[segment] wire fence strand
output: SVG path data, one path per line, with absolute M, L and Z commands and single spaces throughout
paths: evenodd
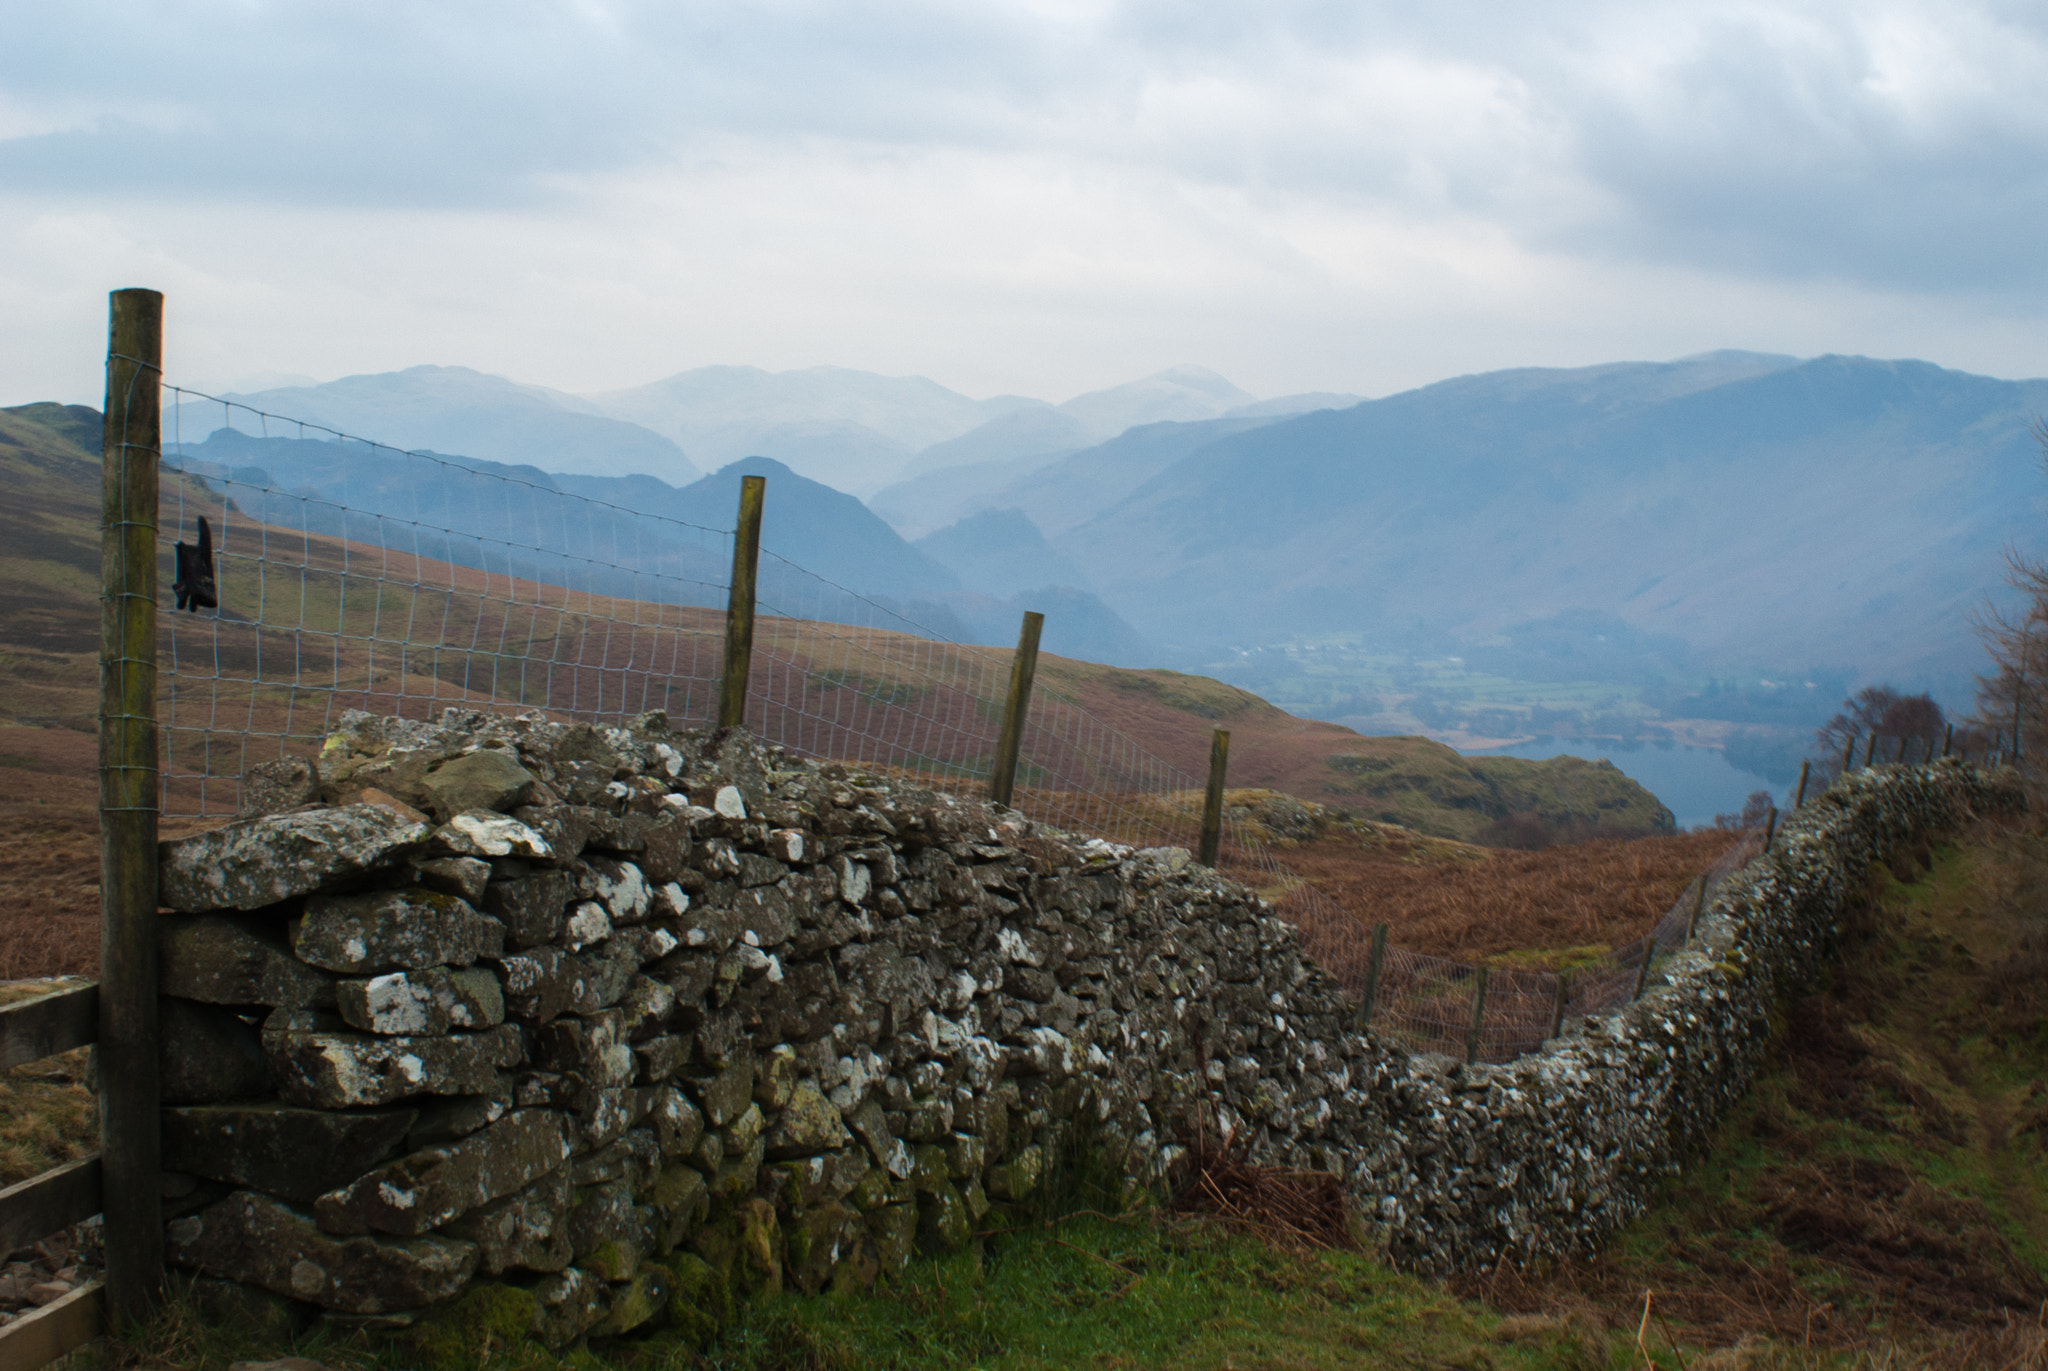
M 164 814 L 204 820 L 238 812 L 243 775 L 259 761 L 313 755 L 351 709 L 428 721 L 448 707 L 531 709 L 559 719 L 617 723 L 659 709 L 679 728 L 715 720 L 734 533 L 564 490 L 539 471 L 403 449 L 165 383 L 159 541 L 165 551 L 207 522 L 218 567 L 219 608 L 160 616 L 158 681 Z M 763 547 L 746 719 L 764 741 L 801 755 L 890 772 L 940 789 L 981 790 L 991 774 L 1013 652 L 950 641 L 883 598 L 860 594 Z M 1569 974 L 1473 966 L 1390 946 L 1380 969 L 1371 1028 L 1413 1050 L 1502 1061 L 1540 1046 L 1559 1022 L 1625 1004 L 1640 982 L 1644 963 L 1684 944 L 1695 902 L 1689 892 L 1642 937 Z M 1204 786 L 1040 678 L 1029 706 L 1014 806 L 1034 822 L 1134 849 L 1198 847 Z M 1218 863 L 1302 929 L 1306 950 L 1355 996 L 1365 990 L 1371 922 L 1288 869 L 1250 823 L 1227 813 Z M 1706 876 L 1714 884 L 1755 855 L 1753 839 L 1733 848 Z

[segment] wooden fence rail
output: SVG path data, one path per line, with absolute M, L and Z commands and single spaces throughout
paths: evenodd
M 0 1254 L 13 1252 L 102 1212 L 100 1156 L 94 1153 L 0 1190 Z M 0 1008 L 0 1069 L 9 1069 L 92 1044 L 98 1035 L 99 985 L 88 982 Z M 62 1356 L 98 1336 L 103 1323 L 103 1282 L 95 1279 L 55 1301 L 0 1326 L 0 1371 L 30 1371 Z

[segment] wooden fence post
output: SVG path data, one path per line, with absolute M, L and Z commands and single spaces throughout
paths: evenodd
M 1560 1036 L 1564 1016 L 1570 990 L 1570 973 L 1565 971 L 1559 971 L 1556 975 L 1552 1018 L 1548 1038 L 1554 1039 Z
M 1218 729 L 1213 732 L 1210 765 L 1201 830 L 1199 860 L 1205 865 L 1215 868 L 1219 851 L 1224 792 L 1230 736 L 1228 730 Z
M 1954 732 L 1954 727 L 1951 722 L 1947 726 L 1942 748 L 1942 756 L 1945 760 L 1951 755 L 1952 751 Z
M 1694 938 L 1698 921 L 1703 912 L 1708 884 L 1707 877 L 1704 873 L 1697 879 L 1694 905 L 1688 921 L 1686 940 L 1690 943 Z
M 1640 999 L 1646 989 L 1651 966 L 1655 953 L 1655 940 L 1653 935 L 1646 935 L 1643 953 L 1631 999 Z
M 1853 766 L 1856 737 L 1852 732 L 1846 740 L 1841 767 L 1841 773 L 1845 778 L 1850 772 Z
M 1012 800 L 1024 726 L 1029 704 L 1044 617 L 1042 613 L 1027 611 L 1023 615 L 1018 646 L 1014 657 L 997 750 L 990 782 L 990 799 L 1008 807 Z
M 1871 766 L 1878 739 L 1874 731 L 1868 738 L 1863 763 L 1863 769 L 1868 770 Z
M 102 572 L 98 771 L 102 926 L 96 1050 L 107 1287 L 110 1313 L 116 1318 L 141 1322 L 156 1306 L 163 1270 L 157 948 L 158 729 L 155 718 L 162 294 L 149 289 L 126 289 L 111 293 L 103 436 Z
M 1768 810 L 1762 849 L 1763 853 L 1768 853 L 1771 848 L 1779 815 L 1777 808 L 1773 805 Z
M 719 728 L 744 724 L 754 626 L 760 531 L 765 491 L 765 476 L 746 476 L 742 478 L 735 534 L 718 714 Z
M 1490 972 L 1489 967 L 1479 966 L 1477 970 L 1467 1042 L 1467 1063 L 1478 1062 L 1486 996 Z
M 1375 925 L 1372 934 L 1368 961 L 1356 1027 L 1362 1030 L 1368 1028 L 1376 1006 L 1377 992 L 1383 969 L 1388 926 L 1385 922 Z
M 1803 803 L 1803 797 L 1808 784 L 1811 763 L 1807 758 L 1802 760 L 1793 806 L 1796 811 Z

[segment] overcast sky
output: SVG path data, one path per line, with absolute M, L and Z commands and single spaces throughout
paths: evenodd
M 1337 3 L 1291 0 L 632 3 L 627 2 L 14 3 L 0 50 L 0 404 L 46 398 L 98 402 L 106 290 L 144 284 L 167 292 L 168 374 L 213 384 L 271 371 L 328 377 L 428 363 L 463 364 L 572 390 L 614 389 L 713 362 L 787 368 L 829 363 L 1056 400 L 1185 361 L 1211 366 L 1262 396 L 1318 388 L 1383 393 L 1466 371 L 1680 355 L 1716 347 L 1912 356 L 2001 376 L 2048 375 L 2048 10 L 2000 3 Z

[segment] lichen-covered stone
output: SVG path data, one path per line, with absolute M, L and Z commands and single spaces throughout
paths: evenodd
M 627 1280 L 657 1244 L 653 1208 L 635 1203 L 629 1186 L 617 1182 L 581 1190 L 565 1222 L 577 1264 L 612 1281 Z
M 474 967 L 453 971 L 434 966 L 423 971 L 400 971 L 369 978 L 341 980 L 334 991 L 339 1013 L 346 1023 L 367 1032 L 387 1035 L 442 1034 L 452 1029 L 490 1028 L 504 1021 L 503 996 L 496 977 L 486 969 Z
M 796 1087 L 766 1138 L 766 1155 L 773 1160 L 834 1151 L 852 1141 L 852 1136 L 843 1124 L 839 1110 L 813 1085 L 806 1083 Z
M 912 1204 L 891 1204 L 875 1210 L 866 1215 L 867 1231 L 875 1246 L 879 1264 L 884 1274 L 893 1274 L 904 1269 L 916 1254 L 919 1226 L 918 1208 Z
M 492 881 L 483 894 L 482 908 L 505 923 L 509 943 L 516 948 L 528 948 L 550 944 L 560 937 L 569 907 L 576 897 L 578 888 L 575 878 L 566 871 L 545 871 L 520 877 Z
M 568 1016 L 555 1020 L 536 1034 L 536 1062 L 548 1069 L 573 1075 L 590 1088 L 623 1087 L 631 1083 L 635 1069 L 631 1046 L 622 1040 L 622 1016 L 615 1010 L 605 1010 L 586 1016 Z
M 221 909 L 253 910 L 272 906 L 390 865 L 424 845 L 431 830 L 375 805 L 358 804 L 247 820 L 160 844 L 159 900 L 170 908 L 191 913 Z
M 1044 1171 L 1045 1155 L 1043 1148 L 1033 1144 L 1023 1149 L 1015 1159 L 989 1168 L 986 1177 L 986 1190 L 997 1199 L 1012 1202 L 1024 1201 L 1035 1190 Z
M 686 1083 L 696 1094 L 698 1104 L 713 1127 L 724 1128 L 750 1107 L 754 1072 L 753 1059 L 749 1054 L 711 1077 L 687 1079 Z
M 422 970 L 437 966 L 467 967 L 481 957 L 501 954 L 504 927 L 459 898 L 421 887 L 342 896 L 316 896 L 308 901 L 304 915 L 291 926 L 293 952 L 300 960 L 332 971 L 358 975 L 399 970 Z
M 435 1236 L 398 1239 L 362 1237 L 338 1238 L 322 1231 L 312 1219 L 267 1196 L 243 1190 L 197 1214 L 171 1222 L 167 1229 L 167 1255 L 173 1263 L 344 1313 L 378 1314 L 417 1309 L 453 1295 L 467 1282 L 478 1261 L 476 1245 Z
M 281 1096 L 308 1107 L 337 1109 L 388 1104 L 417 1095 L 472 1095 L 486 1093 L 496 1085 L 498 1069 L 517 1065 L 524 1053 L 518 1033 L 509 1026 L 481 1033 L 431 1037 L 381 1037 L 318 1031 L 276 1033 L 265 1043 Z
M 309 1203 L 327 1191 L 350 1182 L 400 1151 L 417 1112 L 406 1108 L 348 1113 L 264 1103 L 165 1108 L 162 1119 L 162 1165 L 168 1170 L 184 1172 L 299 1203 Z
M 458 813 L 431 835 L 430 843 L 433 849 L 456 856 L 475 858 L 512 857 L 540 861 L 552 860 L 555 854 L 544 836 L 517 818 L 480 809 Z
M 640 1267 L 625 1283 L 612 1287 L 610 1307 L 605 1317 L 589 1331 L 592 1337 L 609 1337 L 627 1333 L 648 1323 L 664 1311 L 669 1296 L 670 1278 L 666 1270 L 656 1264 Z
M 668 1157 L 686 1157 L 695 1149 L 704 1132 L 704 1120 L 701 1112 L 685 1098 L 681 1091 L 671 1086 L 658 1089 L 653 1097 L 649 1113 L 662 1154 Z
M 797 1052 L 787 1043 L 779 1044 L 758 1060 L 753 1090 L 754 1098 L 764 1109 L 775 1111 L 785 1108 L 797 1087 L 801 1070 Z
M 241 779 L 241 800 L 237 817 L 244 820 L 279 814 L 317 802 L 320 797 L 321 779 L 317 762 L 307 758 L 288 757 L 256 764 L 245 771 Z
M 448 1223 L 442 1231 L 450 1237 L 476 1243 L 480 1254 L 480 1271 L 493 1275 L 516 1269 L 558 1273 L 570 1264 L 574 1254 L 566 1230 L 571 1194 L 567 1168 L 558 1168 L 518 1193 L 486 1204 Z
M 508 1078 L 502 1077 L 490 1093 L 447 1097 L 423 1097 L 412 1102 L 411 1107 L 416 1116 L 413 1126 L 407 1131 L 405 1151 L 415 1152 L 457 1141 L 503 1118 L 513 1108 L 513 1094 Z
M 512 1194 L 562 1166 L 570 1157 L 573 1131 L 566 1116 L 551 1110 L 529 1109 L 516 1111 L 459 1142 L 420 1151 L 371 1171 L 348 1185 L 321 1196 L 312 1207 L 322 1229 L 337 1234 L 376 1232 L 410 1236 L 430 1231 L 484 1204 Z
M 549 1349 L 559 1350 L 583 1335 L 603 1320 L 610 1306 L 610 1288 L 602 1278 L 572 1266 L 545 1278 L 530 1289 L 540 1309 L 539 1337 Z
M 415 972 L 394 972 L 370 978 L 342 980 L 335 990 L 339 1015 L 352 1027 L 383 1035 L 440 1035 L 450 1028 L 448 1005 L 452 999 L 445 970 L 437 967 Z
M 439 765 L 424 781 L 424 787 L 439 814 L 453 817 L 475 811 L 501 811 L 510 807 L 533 785 L 534 777 L 509 753 L 492 748 L 481 748 Z
M 488 862 L 475 857 L 447 856 L 419 860 L 416 865 L 420 884 L 460 898 L 474 905 L 481 900 L 491 876 L 491 868 Z
M 783 1288 L 784 1274 L 783 1263 L 784 1247 L 779 1216 L 770 1204 L 758 1198 L 749 1201 L 740 1207 L 737 1252 L 738 1260 L 736 1273 L 747 1291 L 753 1294 L 778 1294 Z
M 863 1231 L 859 1215 L 843 1204 L 829 1202 L 806 1210 L 796 1217 L 786 1231 L 786 1252 L 785 1271 L 791 1285 L 805 1293 L 815 1293 L 826 1285 L 841 1256 L 841 1242 L 849 1232 L 858 1233 Z
M 672 1163 L 664 1168 L 645 1196 L 659 1222 L 658 1241 L 661 1251 L 670 1251 L 683 1242 L 708 1211 L 708 1188 L 702 1173 L 684 1163 Z
M 334 1004 L 334 978 L 293 957 L 278 921 L 250 915 L 205 914 L 167 917 L 159 922 L 159 989 L 166 995 L 221 1005 L 322 1007 Z
M 963 1249 L 972 1236 L 972 1219 L 964 1199 L 950 1181 L 942 1179 L 934 1185 L 921 1189 L 918 1198 L 918 1240 L 923 1249 L 939 1255 L 949 1254 Z

